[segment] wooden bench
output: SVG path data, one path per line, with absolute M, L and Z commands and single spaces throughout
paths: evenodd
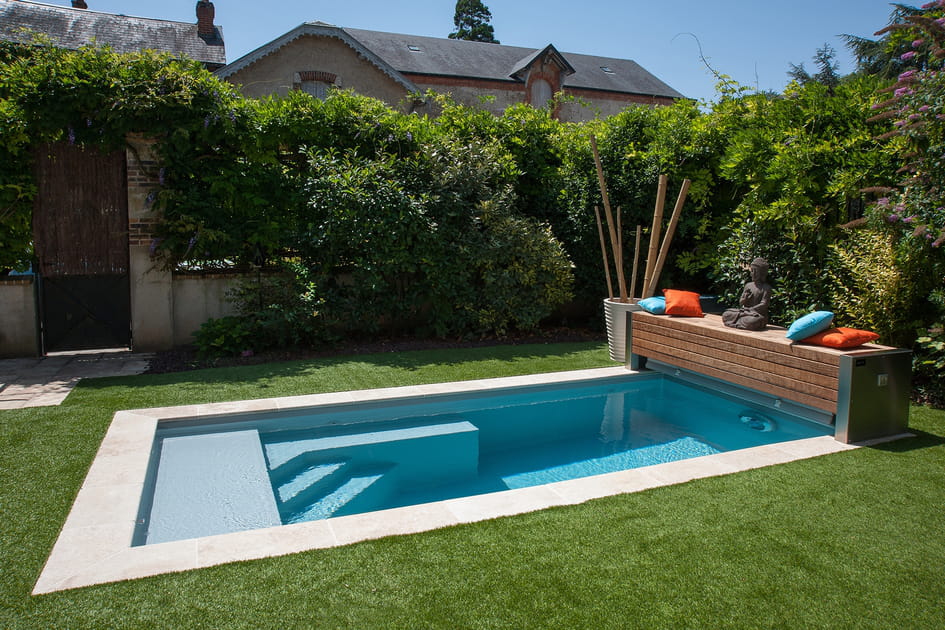
M 911 353 L 907 350 L 873 344 L 843 350 L 792 342 L 786 338 L 784 328 L 769 326 L 765 331 L 746 331 L 725 327 L 718 315 L 708 314 L 701 318 L 683 318 L 655 315 L 642 311 L 630 313 L 628 354 L 632 368 L 640 368 L 647 359 L 769 396 L 777 407 L 785 400 L 821 412 L 837 429 L 837 438 L 847 442 L 903 433 L 907 427 L 909 392 L 911 376 Z

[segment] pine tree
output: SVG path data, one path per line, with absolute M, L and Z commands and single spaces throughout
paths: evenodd
M 909 21 L 923 16 L 924 10 L 904 4 L 894 3 L 888 26 L 875 34 L 882 36 L 878 39 L 872 39 L 851 35 L 841 35 L 847 47 L 854 56 L 857 64 L 857 72 L 863 74 L 877 75 L 887 78 L 894 78 L 907 69 L 923 70 L 926 66 L 927 54 L 917 54 L 914 59 L 903 59 L 911 50 L 920 53 L 928 52 L 920 43 L 917 47 L 908 34 Z
M 841 77 L 838 72 L 839 68 L 835 60 L 837 51 L 826 42 L 823 47 L 818 49 L 813 59 L 819 71 L 813 75 L 808 72 L 802 63 L 798 65 L 791 63 L 788 75 L 794 80 L 803 85 L 813 82 L 820 83 L 828 87 L 831 91 L 839 85 Z
M 454 23 L 456 30 L 447 36 L 451 39 L 459 39 L 473 41 L 493 43 L 500 43 L 494 36 L 494 30 L 491 24 L 492 16 L 488 8 L 479 0 L 457 0 L 454 17 Z

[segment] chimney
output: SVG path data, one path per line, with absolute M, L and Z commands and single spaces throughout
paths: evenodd
M 84 9 L 88 9 L 88 7 L 87 3 L 83 0 L 72 0 L 72 4 L 71 2 L 73 8 Z
M 209 0 L 199 0 L 196 5 L 197 25 L 198 36 L 212 37 L 216 34 L 213 23 L 215 15 L 215 11 L 213 3 Z

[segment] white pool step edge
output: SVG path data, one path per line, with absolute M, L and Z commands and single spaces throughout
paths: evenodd
M 140 497 L 146 476 L 151 447 L 158 421 L 361 401 L 475 391 L 495 388 L 623 377 L 634 373 L 621 366 L 568 372 L 258 400 L 122 411 L 116 413 L 32 593 L 36 595 L 74 588 L 350 544 L 393 535 L 403 535 L 523 513 L 611 496 L 855 449 L 858 445 L 845 444 L 824 436 L 752 448 L 552 484 L 303 523 L 135 547 L 131 546 Z

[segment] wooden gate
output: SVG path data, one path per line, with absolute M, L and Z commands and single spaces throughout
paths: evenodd
M 38 262 L 41 343 L 43 352 L 129 346 L 131 342 L 127 189 L 125 153 L 121 150 L 106 154 L 90 149 L 59 143 L 40 146 L 35 153 L 35 178 L 38 188 L 33 214 L 34 246 Z

